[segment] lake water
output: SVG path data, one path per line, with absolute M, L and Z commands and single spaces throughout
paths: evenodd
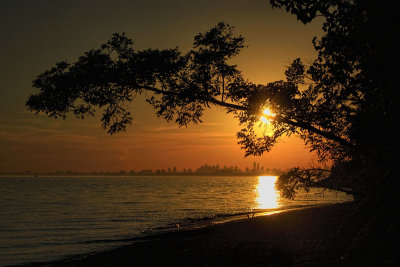
M 196 226 L 244 217 L 255 212 L 275 212 L 291 208 L 347 201 L 351 201 L 352 197 L 343 193 L 326 191 L 322 195 L 320 189 L 313 189 L 307 195 L 304 191 L 293 201 L 280 198 L 274 187 L 276 177 L 272 176 L 205 177 L 197 176 L 159 176 L 155 177 L 147 176 L 119 177 L 0 177 L 0 266 L 20 264 L 32 262 L 53 260 L 76 254 L 81 254 L 122 245 L 130 242 L 131 238 L 160 231 L 181 229 L 186 226 Z

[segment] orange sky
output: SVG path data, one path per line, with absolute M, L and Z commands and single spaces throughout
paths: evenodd
M 64 121 L 46 118 L 40 115 L 36 116 L 26 111 L 24 104 L 29 95 L 36 92 L 31 86 L 32 79 L 61 60 L 73 61 L 88 49 L 100 47 L 114 32 L 124 32 L 135 41 L 136 49 L 180 47 L 185 52 L 190 49 L 194 35 L 207 30 L 222 20 L 236 27 L 236 32 L 245 36 L 248 47 L 234 60 L 249 81 L 261 83 L 282 79 L 284 70 L 291 60 L 301 56 L 307 63 L 315 57 L 311 41 L 318 33 L 319 25 L 315 24 L 304 26 L 288 13 L 270 7 L 267 1 L 257 0 L 227 0 L 215 1 L 209 0 L 197 1 L 186 0 L 110 1 L 21 1 L 3 0 L 0 9 L 0 35 L 7 38 L 0 43 L 1 54 L 0 89 L 0 171 L 51 171 L 71 169 L 77 171 L 107 171 L 157 169 L 172 167 L 194 169 L 205 163 L 244 167 L 251 167 L 254 160 L 268 168 L 285 168 L 316 163 L 315 159 L 297 138 L 284 139 L 269 153 L 261 157 L 244 158 L 244 152 L 239 149 L 235 135 L 238 128 L 236 120 L 225 114 L 222 109 L 215 108 L 207 112 L 203 124 L 181 128 L 157 118 L 150 105 L 138 98 L 132 105 L 135 122 L 126 133 L 109 136 L 100 127 L 100 123 L 96 119 L 80 121 L 71 117 Z

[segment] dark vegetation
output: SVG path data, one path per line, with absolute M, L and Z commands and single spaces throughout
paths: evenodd
M 229 64 L 229 59 L 239 54 L 245 45 L 243 36 L 234 36 L 233 27 L 222 22 L 207 32 L 195 36 L 192 50 L 185 54 L 177 48 L 161 50 L 151 49 L 140 51 L 134 50 L 132 41 L 123 34 L 116 34 L 100 48 L 87 52 L 75 63 L 59 62 L 54 68 L 39 75 L 32 85 L 41 91 L 30 97 L 26 104 L 31 111 L 44 113 L 51 117 L 64 118 L 69 112 L 80 118 L 93 115 L 97 109 L 102 111 L 101 124 L 111 134 L 124 130 L 133 122 L 128 106 L 138 94 L 146 92 L 147 100 L 154 108 L 158 116 L 185 126 L 191 123 L 200 123 L 204 110 L 213 105 L 221 106 L 237 117 L 242 129 L 237 135 L 239 143 L 248 155 L 260 155 L 269 151 L 281 136 L 296 134 L 300 136 L 311 150 L 317 152 L 321 162 L 329 161 L 333 164 L 329 170 L 293 168 L 279 178 L 277 186 L 286 197 L 294 198 L 297 188 L 315 186 L 340 190 L 354 194 L 359 203 L 359 207 L 333 243 L 329 259 L 336 262 L 344 259 L 366 261 L 359 256 L 367 251 L 369 256 L 378 254 L 383 263 L 384 259 L 398 260 L 399 250 L 393 239 L 399 232 L 399 217 L 390 207 L 398 202 L 395 196 L 399 193 L 398 174 L 394 165 L 398 161 L 397 134 L 399 94 L 396 79 L 399 74 L 397 11 L 386 2 L 367 0 L 352 1 L 348 0 L 271 0 L 272 7 L 285 9 L 296 16 L 302 23 L 309 23 L 317 17 L 323 17 L 323 37 L 312 40 L 318 56 L 311 64 L 307 65 L 299 59 L 294 60 L 285 72 L 286 79 L 265 84 L 255 84 L 246 80 L 236 66 Z M 269 117 L 274 130 L 272 135 L 258 135 L 256 129 L 263 110 L 266 106 L 276 114 Z

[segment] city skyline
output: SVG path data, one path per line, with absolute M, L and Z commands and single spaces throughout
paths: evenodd
M 42 175 L 90 175 L 261 175 L 263 174 L 278 175 L 282 173 L 282 169 L 272 167 L 270 168 L 262 166 L 259 162 L 253 162 L 252 166 L 242 169 L 237 166 L 220 166 L 219 164 L 213 165 L 206 163 L 195 169 L 187 168 L 178 169 L 177 167 L 172 167 L 165 169 L 156 169 L 122 170 L 114 172 L 99 170 L 101 171 L 81 172 L 68 169 L 69 170 L 58 170 L 54 172 L 37 172 L 29 170 L 16 172 L 0 172 L 0 175 L 7 175 L 12 174 L 33 176 Z

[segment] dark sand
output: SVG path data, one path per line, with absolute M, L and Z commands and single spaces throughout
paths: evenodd
M 354 204 L 350 203 L 344 203 L 327 206 L 288 211 L 283 213 L 240 220 L 214 225 L 200 229 L 190 230 L 182 230 L 135 239 L 133 244 L 114 249 L 55 262 L 45 265 L 56 266 L 306 266 L 311 265 L 320 258 L 326 248 L 345 221 Z

